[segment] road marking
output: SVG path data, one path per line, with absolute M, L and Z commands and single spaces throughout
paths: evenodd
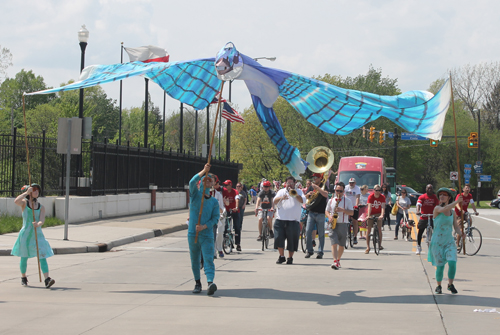
M 493 222 L 497 224 L 498 225 L 500 225 L 500 222 L 492 219 L 487 218 L 480 216 L 475 217 L 474 219 L 478 218 Z

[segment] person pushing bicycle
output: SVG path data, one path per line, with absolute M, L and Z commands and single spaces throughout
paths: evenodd
M 426 193 L 422 195 L 418 198 L 416 212 L 417 216 L 421 216 L 421 214 L 432 215 L 435 207 L 439 204 L 439 201 L 433 190 L 433 186 L 429 183 L 426 187 Z M 416 255 L 420 255 L 422 250 L 421 246 L 421 242 L 423 234 L 429 224 L 433 227 L 433 218 L 428 216 L 424 216 L 419 219 L 417 227 L 418 228 L 417 241 L 417 246 Z

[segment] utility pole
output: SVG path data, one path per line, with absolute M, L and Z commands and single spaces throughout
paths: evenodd
M 395 183 L 397 186 L 397 140 L 399 136 L 397 127 L 395 127 L 394 130 L 394 136 L 393 134 L 394 141 L 394 145 L 393 162 L 394 168 L 396 171 Z

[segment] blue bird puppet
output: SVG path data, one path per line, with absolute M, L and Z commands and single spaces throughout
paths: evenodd
M 294 177 L 300 179 L 299 175 L 305 172 L 305 162 L 301 159 L 299 150 L 289 144 L 273 109 L 274 103 L 280 95 L 288 102 L 309 122 L 329 134 L 346 135 L 368 123 L 384 116 L 409 132 L 440 141 L 446 113 L 451 100 L 451 86 L 448 80 L 435 96 L 425 91 L 409 91 L 397 96 L 384 96 L 353 90 L 343 89 L 327 83 L 296 74 L 263 66 L 251 58 L 238 52 L 233 43 L 229 42 L 219 52 L 216 57 L 169 63 L 153 63 L 133 62 L 121 64 L 89 66 L 83 70 L 79 81 L 62 87 L 27 94 L 45 94 L 88 87 L 121 80 L 134 76 L 141 75 L 153 81 L 163 88 L 168 95 L 199 110 L 208 106 L 217 94 L 223 80 L 243 80 L 249 91 L 258 117 L 270 139 L 277 149 L 282 160 Z

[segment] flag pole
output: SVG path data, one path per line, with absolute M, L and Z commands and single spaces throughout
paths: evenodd
M 222 98 L 222 93 L 224 85 L 224 81 L 222 81 L 221 86 L 219 91 L 220 93 L 217 109 L 216 116 L 214 122 L 211 140 L 210 144 L 210 148 L 208 154 L 207 164 L 210 164 L 212 151 L 212 148 L 214 140 L 219 112 Z M 200 209 L 197 226 L 199 226 L 201 222 L 201 217 L 204 203 L 205 187 L 204 183 L 202 181 L 201 185 L 202 189 L 202 195 Z M 197 243 L 198 235 L 198 231 L 196 231 L 195 243 Z M 206 177 L 208 173 L 208 170 L 205 174 Z M 202 179 L 203 181 L 203 176 Z
M 454 132 L 456 148 L 457 165 L 458 179 L 458 195 L 462 189 L 461 184 L 460 166 L 459 159 L 458 141 L 457 136 L 456 118 L 454 104 L 453 88 L 452 81 L 452 77 L 450 72 L 450 77 L 451 97 L 453 114 L 454 124 Z M 460 203 L 460 207 L 461 223 L 462 221 L 461 227 L 462 237 L 463 253 L 465 256 L 466 252 L 465 241 L 463 216 L 464 216 L 462 209 L 462 203 Z M 458 241 L 457 239 L 457 243 L 458 245 Z
M 25 97 L 24 92 L 22 97 L 23 109 L 23 115 L 25 134 L 25 141 L 27 161 L 29 183 L 28 188 L 31 187 L 31 175 L 30 171 L 29 150 L 27 136 L 26 116 L 25 109 Z M 38 228 L 34 227 L 36 246 L 37 260 L 39 277 L 39 281 L 42 282 L 41 275 L 39 252 L 37 233 L 37 229 Z M 32 200 L 33 198 L 31 194 L 28 200 L 30 204 L 33 216 L 33 222 L 35 222 L 35 211 Z

